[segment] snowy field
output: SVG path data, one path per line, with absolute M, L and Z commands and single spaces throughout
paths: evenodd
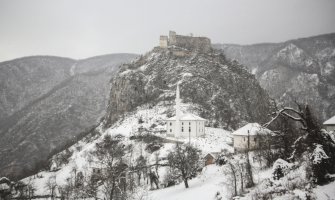
M 215 165 L 209 165 L 203 169 L 202 173 L 197 177 L 189 181 L 189 188 L 186 190 L 183 182 L 178 185 L 162 189 L 151 191 L 149 193 L 149 199 L 156 200 L 193 200 L 197 199 L 202 200 L 213 199 L 218 191 L 222 194 L 226 194 L 224 184 L 225 181 L 223 173 L 221 170 L 221 168 Z
M 321 186 L 317 186 L 313 191 L 316 195 L 318 200 L 335 200 L 335 182 L 333 182 L 327 185 Z

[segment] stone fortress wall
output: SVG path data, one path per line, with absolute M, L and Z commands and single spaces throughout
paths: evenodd
M 175 31 L 170 31 L 169 33 L 169 37 L 167 36 L 160 36 L 160 47 L 162 48 L 166 48 L 170 46 L 176 46 L 190 50 L 195 50 L 203 52 L 209 52 L 211 49 L 211 42 L 209 38 L 205 37 L 197 37 L 189 36 L 177 35 Z

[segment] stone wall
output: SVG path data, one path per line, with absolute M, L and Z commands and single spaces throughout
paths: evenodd
M 168 46 L 168 36 L 160 36 L 160 47 L 163 48 L 167 48 Z
M 211 42 L 209 38 L 203 37 L 196 37 L 190 36 L 176 35 L 176 32 L 172 31 L 169 32 L 169 37 L 165 36 L 160 36 L 160 47 L 162 48 L 166 48 L 169 46 L 175 46 L 183 48 L 190 50 L 195 50 L 206 53 L 211 51 Z
M 191 50 L 197 50 L 203 52 L 209 52 L 211 49 L 211 44 L 210 39 L 209 39 L 205 37 L 194 37 L 188 36 L 176 35 L 176 46 L 184 48 Z

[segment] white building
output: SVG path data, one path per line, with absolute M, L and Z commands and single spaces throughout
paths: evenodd
M 267 137 L 271 137 L 272 135 L 272 131 L 268 129 L 261 126 L 260 124 L 256 123 L 250 123 L 238 129 L 232 133 L 233 137 L 233 144 L 235 151 L 243 151 L 248 149 L 250 150 L 257 149 L 263 142 L 267 142 Z
M 175 108 L 176 110 L 176 114 L 175 116 L 165 120 L 167 124 L 166 125 L 167 134 L 170 136 L 177 137 L 196 137 L 203 136 L 205 133 L 205 125 L 206 119 L 204 119 L 196 115 L 189 113 L 185 113 L 185 114 L 181 112 L 180 107 L 181 100 L 180 98 L 179 85 L 177 84 L 176 94 L 176 98 L 175 102 L 176 102 Z
M 332 117 L 324 122 L 323 124 L 326 130 L 329 131 L 335 131 L 335 116 Z

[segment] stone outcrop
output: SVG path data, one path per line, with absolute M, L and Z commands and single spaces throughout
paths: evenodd
M 180 81 L 180 89 L 183 102 L 193 105 L 197 110 L 201 117 L 209 119 L 208 125 L 213 126 L 220 126 L 230 128 L 236 128 L 247 121 L 252 122 L 263 122 L 267 119 L 267 115 L 270 111 L 270 107 L 269 98 L 267 94 L 259 85 L 254 76 L 247 72 L 245 68 L 236 62 L 229 61 L 220 51 L 214 51 L 210 53 L 204 53 L 197 51 L 192 51 L 175 46 L 167 48 L 156 48 L 134 62 L 122 66 L 119 72 L 112 80 L 112 88 L 110 94 L 110 99 L 104 123 L 105 127 L 109 127 L 125 114 L 134 110 L 139 106 L 146 104 L 153 105 L 160 104 L 164 102 L 173 102 L 175 95 L 176 83 Z M 181 52 L 177 55 L 173 52 Z

